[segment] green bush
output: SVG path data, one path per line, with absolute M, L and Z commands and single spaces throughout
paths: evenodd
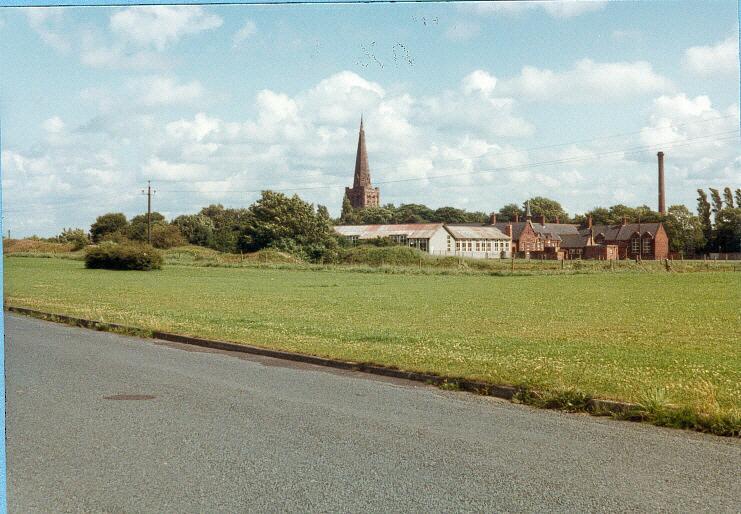
M 140 270 L 147 271 L 155 269 L 160 269 L 162 264 L 162 258 L 158 251 L 149 245 L 132 243 L 118 243 L 106 242 L 94 247 L 88 248 L 85 255 L 85 268 L 96 269 L 129 270 Z

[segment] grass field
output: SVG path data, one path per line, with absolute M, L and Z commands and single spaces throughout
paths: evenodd
M 737 424 L 741 418 L 741 273 L 725 272 L 684 273 L 614 273 L 540 276 L 430 275 L 365 273 L 325 270 L 168 266 L 157 272 L 122 272 L 84 269 L 82 262 L 62 259 L 6 258 L 6 304 L 140 327 L 228 340 L 305 353 L 504 384 L 525 385 L 551 391 L 575 390 L 598 397 L 636 402 L 670 404 L 698 414 L 720 417 Z

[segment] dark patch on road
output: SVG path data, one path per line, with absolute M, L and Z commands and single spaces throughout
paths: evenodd
M 119 394 L 117 395 L 104 396 L 103 399 L 110 400 L 151 400 L 157 398 L 153 395 L 137 394 Z

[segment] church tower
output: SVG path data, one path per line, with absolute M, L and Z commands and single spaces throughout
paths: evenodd
M 372 187 L 365 140 L 365 136 L 362 115 L 361 117 L 355 167 L 353 188 L 346 187 L 345 194 L 349 200 L 353 208 L 378 207 L 380 203 L 380 189 Z

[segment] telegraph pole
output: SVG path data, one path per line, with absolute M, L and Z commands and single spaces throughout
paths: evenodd
M 151 186 L 151 180 L 147 180 L 148 184 L 146 191 L 142 190 L 142 194 L 146 194 L 147 198 L 147 218 L 146 216 L 147 224 L 147 240 L 150 245 L 151 243 L 151 204 L 152 194 L 157 191 L 152 191 Z
M 147 235 L 148 243 L 151 244 L 151 181 L 148 181 L 147 194 Z

